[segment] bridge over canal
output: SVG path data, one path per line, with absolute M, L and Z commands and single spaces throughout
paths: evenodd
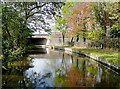
M 50 43 L 50 36 L 47 34 L 35 34 L 30 38 L 28 38 L 28 42 L 29 44 L 38 45 L 49 45 Z
M 28 38 L 28 42 L 29 44 L 38 45 L 58 45 L 56 46 L 61 45 L 63 44 L 62 39 L 62 34 L 59 32 L 53 32 L 51 35 L 47 34 L 35 34 L 30 38 Z M 66 37 L 65 40 L 66 45 L 67 43 L 67 42 L 71 39 Z

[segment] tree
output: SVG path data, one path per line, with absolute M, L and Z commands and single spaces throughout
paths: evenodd
M 69 9 L 73 4 L 73 2 L 66 2 L 65 5 L 62 6 L 60 15 L 62 16 L 57 17 L 56 20 L 56 28 L 61 32 L 62 32 L 63 45 L 64 45 L 64 41 L 65 35 L 67 31 L 67 26 L 68 28 L 67 23 L 67 18 L 65 18 L 71 14 L 71 11 L 70 13 Z
M 69 16 L 73 15 L 72 14 L 71 8 L 73 7 L 74 3 L 72 2 L 66 2 L 64 6 L 62 6 L 62 11 L 63 17 L 67 22 L 66 21 L 67 27 L 66 31 L 68 28 L 71 28 L 67 26 L 69 26 L 68 21 L 69 20 L 68 17 Z M 71 37 L 72 36 L 70 43 L 72 46 L 73 44 L 73 34 L 69 32 L 69 31 L 68 29 L 67 35 Z
M 40 20 L 43 26 L 46 26 L 47 23 L 45 21 L 46 17 L 45 19 L 44 16 L 48 17 L 46 16 L 52 17 L 51 19 L 57 16 L 57 14 L 56 10 L 60 11 L 59 10 L 60 6 L 61 8 L 62 3 L 54 2 L 43 2 L 45 3 L 39 2 L 17 2 L 19 3 L 13 2 L 3 2 L 2 5 L 2 28 L 3 32 L 2 41 L 3 50 L 2 48 L 3 54 L 3 64 L 7 65 L 8 62 L 18 59 L 23 56 L 24 52 L 25 53 L 28 46 L 27 43 L 27 38 L 32 36 L 32 26 L 31 28 L 30 23 L 34 23 L 31 21 L 35 20 L 36 21 Z M 36 15 L 39 18 L 35 18 Z
M 14 3 L 16 8 L 17 8 L 21 11 L 21 15 L 24 19 L 25 20 L 25 24 L 27 24 L 29 28 L 30 28 L 36 31 L 37 28 L 39 30 L 44 29 L 46 31 L 50 31 L 50 26 L 48 25 L 50 25 L 48 21 L 48 20 L 52 20 L 50 19 L 54 20 L 57 15 L 58 17 L 60 12 L 59 11 L 61 7 L 63 4 L 63 2 L 20 2 L 18 3 Z
M 77 35 L 77 42 L 79 39 L 79 35 L 82 35 L 83 37 L 84 43 L 86 40 L 86 36 L 85 38 L 86 34 L 86 30 L 91 28 L 89 27 L 95 23 L 93 22 L 95 22 L 93 18 L 94 18 L 94 15 L 93 15 L 91 3 L 85 2 L 81 2 L 76 4 L 75 4 L 72 9 L 72 15 L 68 17 L 69 19 L 69 23 L 68 21 L 69 25 L 70 29 L 71 27 L 73 34 L 74 32 L 76 37 Z
M 64 46 L 64 40 L 66 31 L 67 25 L 66 24 L 66 20 L 65 19 L 61 17 L 57 17 L 56 23 L 56 27 L 62 34 L 63 44 Z
M 101 45 L 102 47 L 100 48 L 106 48 L 107 46 L 107 42 L 109 41 L 107 41 L 110 36 L 111 35 L 111 38 L 113 34 L 112 34 L 110 34 L 115 32 L 120 30 L 118 30 L 119 28 L 119 24 L 118 26 L 119 20 L 119 8 L 118 10 L 119 6 L 119 2 L 116 2 L 112 3 L 114 2 L 104 3 L 106 2 L 102 3 L 98 2 L 97 4 L 96 2 L 95 9 L 95 13 L 97 24 L 99 24 L 102 29 L 103 30 L 101 35 L 102 39 Z M 114 29 L 115 26 L 116 31 L 113 31 Z
M 22 17 L 19 16 L 19 11 L 18 11 L 14 8 L 13 7 L 8 5 L 9 4 L 5 4 L 5 6 L 2 6 L 2 28 L 3 32 L 2 39 L 2 44 L 3 50 L 2 48 L 3 54 L 3 64 L 4 66 L 4 62 L 6 66 L 7 62 L 12 61 L 22 56 L 26 49 L 26 45 L 27 47 L 26 42 L 27 42 L 26 39 L 29 35 L 30 37 L 31 31 L 32 30 L 28 29 L 28 28 L 24 23 L 23 25 L 23 21 L 24 21 Z

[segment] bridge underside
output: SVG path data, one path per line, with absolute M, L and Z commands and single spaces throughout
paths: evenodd
M 47 39 L 45 38 L 28 38 L 28 44 L 37 45 L 46 45 L 47 43 Z

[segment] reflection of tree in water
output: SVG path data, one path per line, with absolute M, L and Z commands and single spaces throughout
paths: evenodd
M 22 59 L 20 60 L 9 62 L 7 66 L 6 67 L 5 65 L 6 69 L 2 69 L 2 88 L 5 89 L 11 89 L 9 88 L 14 89 L 19 88 L 19 89 L 23 88 L 21 89 L 33 89 L 39 84 L 37 83 L 45 85 L 43 81 L 43 79 L 44 79 L 50 76 L 51 75 L 50 73 L 46 73 L 45 75 L 38 74 L 34 72 L 29 76 L 25 75 L 24 73 L 28 68 L 32 67 L 31 62 L 32 64 L 32 59 L 26 60 L 28 59 Z
M 2 86 L 5 87 L 17 87 L 18 84 L 17 84 L 19 80 L 23 80 L 24 78 L 23 73 L 24 75 L 24 71 L 33 66 L 30 64 L 32 63 L 32 59 L 27 60 L 27 56 L 26 56 L 24 57 L 23 58 L 16 61 L 14 61 L 8 62 L 6 66 L 4 67 L 7 69 L 2 69 L 2 76 L 3 74 L 2 79 Z
M 84 58 L 80 57 L 81 58 L 80 60 L 78 56 L 71 55 L 71 59 L 70 57 L 72 64 L 71 66 L 66 65 L 64 58 L 64 53 L 63 55 L 61 65 L 61 67 L 58 67 L 55 72 L 55 76 L 54 81 L 57 86 L 72 87 L 82 87 L 86 88 L 85 87 L 87 88 L 87 86 L 92 86 L 90 85 L 95 84 L 96 80 L 94 76 L 95 76 L 97 72 L 95 71 L 97 71 L 94 66 L 93 64 L 92 64 L 87 60 L 83 57 Z M 62 66 L 65 65 L 67 66 Z M 89 63 L 89 67 L 88 65 Z
M 86 86 L 86 83 L 95 83 L 95 79 L 91 76 L 87 76 L 86 78 L 84 71 L 80 71 L 73 65 L 72 65 L 70 70 L 67 75 L 67 80 L 64 84 L 64 86 L 73 87 Z
M 26 74 L 27 77 L 25 82 L 26 86 L 32 89 L 42 87 L 49 87 L 51 86 L 47 84 L 45 80 L 46 78 L 50 78 L 51 77 L 51 73 L 46 73 L 43 75 L 39 73 L 33 72 L 32 73 L 32 74 L 28 76 L 28 74 Z
M 94 86 L 101 87 L 102 86 L 102 87 L 110 87 L 110 89 L 120 89 L 120 76 L 116 74 L 114 74 L 114 76 L 113 76 L 113 72 L 109 70 L 108 70 L 103 65 L 99 64 L 100 67 L 102 67 L 102 71 L 101 74 L 98 75 L 101 77 L 100 81 L 96 83 L 96 85 Z M 100 68 L 99 71 L 100 71 Z M 100 73 L 100 72 L 99 73 Z
M 67 73 L 67 78 L 65 82 L 64 81 L 64 86 L 69 87 L 82 87 L 86 88 L 84 87 L 88 88 L 86 87 L 90 85 L 89 84 L 95 83 L 97 81 L 93 78 L 95 77 L 91 74 L 87 75 L 87 67 L 89 66 L 86 66 L 86 62 L 85 59 L 82 63 L 82 65 L 80 69 L 79 69 L 78 65 L 79 67 L 79 62 L 78 64 L 79 59 L 77 57 L 76 62 L 76 67 L 75 64 L 72 64 L 72 65 L 68 72 Z
M 119 84 L 119 79 L 116 79 L 119 77 L 114 76 L 107 70 L 102 68 L 103 70 L 103 71 L 101 70 L 100 70 L 99 66 L 96 65 L 96 62 L 92 62 L 89 60 L 86 59 L 88 58 L 82 57 L 84 58 L 80 57 L 80 58 L 75 56 L 71 56 L 71 60 L 72 64 L 70 68 L 69 69 L 68 71 L 67 69 L 67 74 L 65 74 L 64 83 L 63 81 L 62 86 L 67 87 L 79 87 L 85 89 L 92 87 L 107 87 L 105 86 L 109 87 L 108 86 L 112 89 L 119 89 L 120 83 Z M 106 72 L 103 72 L 104 70 Z
M 63 52 L 62 56 L 62 60 L 60 64 L 60 66 L 57 66 L 59 67 L 55 69 L 55 75 L 54 82 L 56 86 L 59 86 L 63 84 L 65 79 L 66 79 L 67 68 L 69 67 L 66 66 L 65 59 L 65 54 Z

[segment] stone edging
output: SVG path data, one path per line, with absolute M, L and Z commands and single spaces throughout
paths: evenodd
M 120 66 L 119 65 L 115 65 L 109 62 L 108 62 L 104 59 L 99 57 L 92 54 L 90 54 L 80 51 L 74 50 L 70 48 L 60 48 L 54 47 L 55 50 L 60 50 L 65 51 L 65 52 L 70 54 L 74 53 L 79 55 L 83 55 L 88 57 L 102 64 L 110 69 L 114 70 L 115 72 L 120 73 Z

